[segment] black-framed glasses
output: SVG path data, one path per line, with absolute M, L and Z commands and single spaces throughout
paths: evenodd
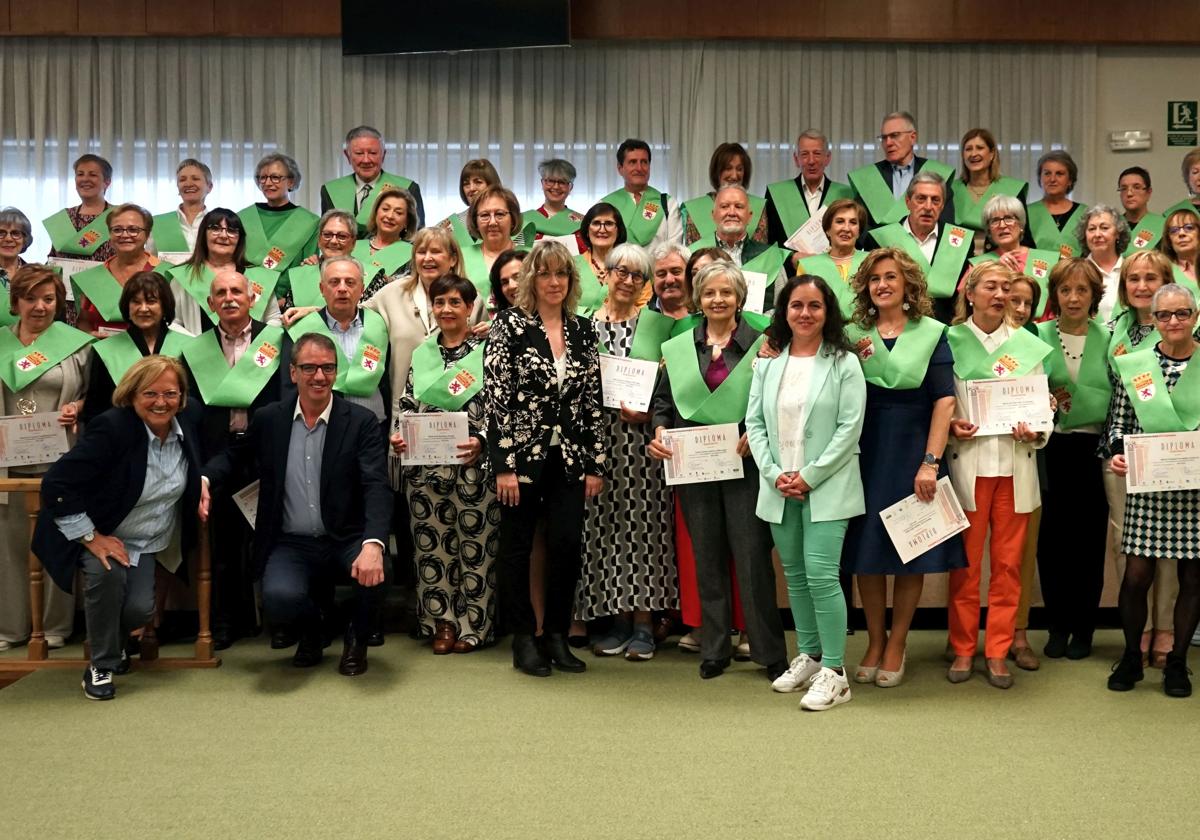
M 635 270 L 631 270 L 623 266 L 618 266 L 612 270 L 619 281 L 623 281 L 631 279 L 640 284 L 645 282 L 647 276 L 640 271 Z
M 336 363 L 321 364 L 307 363 L 294 365 L 304 376 L 314 376 L 318 370 L 328 377 L 336 375 L 338 367 Z
M 615 230 L 617 226 L 616 220 L 608 220 L 594 219 L 589 223 L 589 227 L 599 230 Z
M 5 239 L 12 239 L 18 241 L 22 241 L 26 238 L 24 232 L 20 230 L 16 230 L 0 229 L 0 240 Z
M 256 176 L 256 181 L 260 184 L 270 183 L 271 184 L 278 184 L 290 179 L 288 175 L 274 174 L 270 174 L 260 175 Z
M 562 188 L 564 189 L 571 186 L 573 182 L 564 179 L 554 178 L 543 178 L 541 182 L 544 186 Z
M 1188 308 L 1175 310 L 1157 310 L 1152 313 L 1153 317 L 1157 322 L 1165 324 L 1170 322 L 1173 317 L 1181 322 L 1186 322 L 1193 314 L 1195 310 Z
M 341 243 L 346 243 L 350 241 L 354 238 L 351 234 L 345 233 L 326 231 L 320 233 L 320 240 Z
M 241 235 L 241 231 L 218 223 L 210 223 L 205 230 L 217 236 L 223 234 L 232 237 L 237 237 Z
M 110 229 L 110 233 L 114 236 L 136 236 L 146 231 L 146 228 L 138 226 L 118 226 Z
M 1006 215 L 989 219 L 988 223 L 990 227 L 997 227 L 1016 226 L 1019 222 L 1018 217 L 1011 215 Z

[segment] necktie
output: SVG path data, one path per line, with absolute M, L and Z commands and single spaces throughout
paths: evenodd
M 367 183 L 362 186 L 359 192 L 356 210 L 357 214 L 365 204 L 368 196 L 372 188 L 371 184 Z

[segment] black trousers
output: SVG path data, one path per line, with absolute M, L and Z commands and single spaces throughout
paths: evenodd
M 512 506 L 502 505 L 499 536 L 498 581 L 500 600 L 508 628 L 515 634 L 535 634 L 536 622 L 530 598 L 530 556 L 537 524 L 544 516 L 546 527 L 545 612 L 543 626 L 547 633 L 566 633 L 570 626 L 581 565 L 581 543 L 584 518 L 584 483 L 582 479 L 570 479 L 566 476 L 559 447 L 552 446 L 538 480 L 532 484 L 520 483 L 519 504 Z
M 1103 462 L 1096 454 L 1099 435 L 1086 433 L 1056 434 L 1051 436 L 1044 450 L 1048 487 L 1043 496 L 1042 516 L 1038 542 L 1038 568 L 1050 633 L 1075 635 L 1090 640 L 1095 630 L 1104 577 L 1108 507 L 1103 481 Z
M 253 531 L 228 494 L 220 494 L 214 500 L 209 528 L 212 578 L 212 627 L 215 635 L 230 635 L 234 637 L 254 634 L 259 626 L 254 596 L 251 551 Z M 243 484 L 236 484 L 235 489 L 240 490 Z

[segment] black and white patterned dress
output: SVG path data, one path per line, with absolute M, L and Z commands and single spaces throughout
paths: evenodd
M 604 409 L 608 430 L 610 475 L 604 492 L 588 501 L 583 535 L 584 561 L 576 602 L 576 619 L 587 620 L 634 610 L 677 609 L 678 589 L 674 555 L 672 493 L 664 482 L 662 466 L 647 455 L 646 448 L 651 436 L 650 424 L 630 424 L 621 420 L 618 410 Z M 629 354 L 637 318 L 617 323 L 595 322 L 599 338 L 611 354 L 624 357 Z
M 1195 560 L 1200 558 L 1200 489 L 1131 494 L 1127 496 L 1121 551 L 1126 554 L 1158 559 Z M 1143 433 L 1126 388 L 1120 384 L 1113 393 L 1106 441 L 1114 452 L 1123 452 L 1121 441 L 1125 435 Z M 1156 346 L 1153 351 L 1160 365 L 1168 392 L 1172 391 L 1190 361 L 1168 357 Z

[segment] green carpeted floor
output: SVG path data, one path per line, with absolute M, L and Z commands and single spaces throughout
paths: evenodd
M 718 680 L 700 681 L 697 658 L 667 648 L 650 663 L 588 657 L 589 673 L 536 679 L 513 672 L 506 648 L 441 658 L 402 636 L 371 652 L 370 673 L 352 680 L 336 675 L 336 650 L 316 669 L 300 672 L 262 640 L 236 645 L 216 671 L 147 671 L 120 678 L 116 702 L 85 701 L 76 670 L 42 670 L 0 691 L 0 750 L 7 782 L 0 794 L 0 834 L 7 838 L 176 837 L 600 838 L 907 837 L 932 838 L 1192 838 L 1200 831 L 1200 698 L 1166 699 L 1156 670 L 1131 695 L 1107 692 L 1104 679 L 1120 648 L 1116 632 L 1103 633 L 1091 660 L 1048 662 L 1006 692 L 991 688 L 980 674 L 962 687 L 944 680 L 944 632 L 913 633 L 907 684 L 893 690 L 855 685 L 853 702 L 819 715 L 798 711 L 798 696 L 773 694 L 760 668 L 740 663 Z M 849 660 L 854 663 L 866 642 L 863 633 L 851 638 Z

